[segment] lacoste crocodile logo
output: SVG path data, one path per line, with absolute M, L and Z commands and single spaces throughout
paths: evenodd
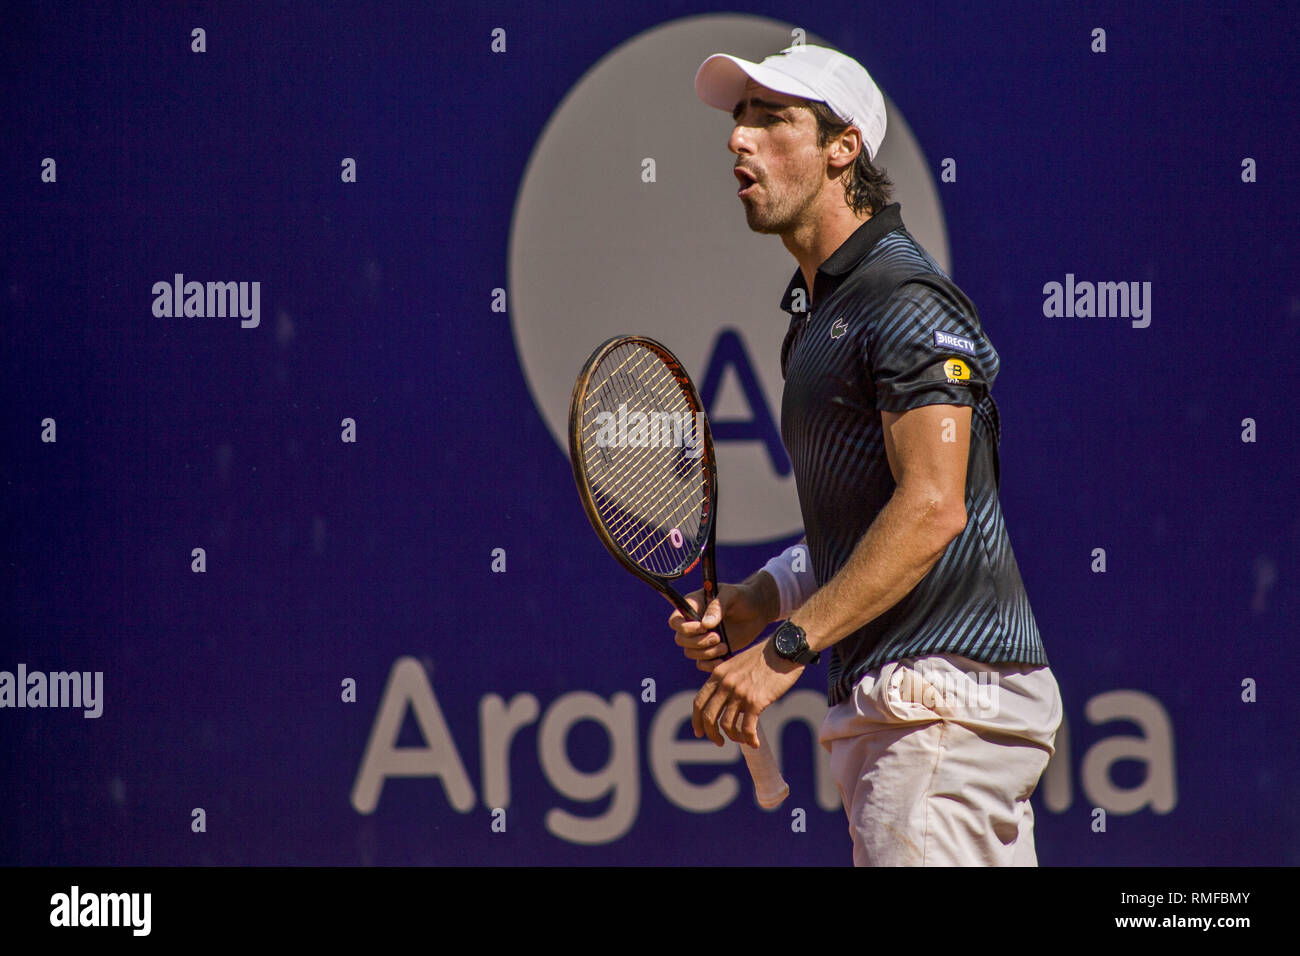
M 830 330 L 830 338 L 837 339 L 841 337 L 846 333 L 848 328 L 847 323 L 841 316 L 835 320 Z

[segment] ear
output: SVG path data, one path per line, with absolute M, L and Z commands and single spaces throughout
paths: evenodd
M 856 126 L 850 126 L 829 144 L 828 162 L 832 169 L 838 170 L 849 167 L 854 163 L 862 148 L 862 134 Z

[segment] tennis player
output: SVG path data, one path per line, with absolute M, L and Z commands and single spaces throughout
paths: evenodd
M 974 306 L 905 228 L 886 175 L 873 165 L 887 127 L 883 96 L 860 63 L 830 49 L 800 45 L 755 62 L 719 53 L 704 60 L 694 82 L 704 103 L 733 113 L 729 144 L 747 223 L 754 232 L 778 235 L 798 266 L 780 303 L 791 319 L 780 357 L 784 383 L 781 428 L 794 470 L 807 538 L 740 584 L 723 584 L 700 625 L 675 612 L 668 622 L 685 654 L 710 675 L 694 702 L 695 735 L 757 744 L 757 716 L 792 687 L 808 665 L 829 657 L 828 711 L 820 733 L 844 802 L 857 865 L 1037 865 L 1030 797 L 1052 753 L 1063 709 L 1010 543 L 998 497 L 1000 420 L 990 392 L 1000 364 Z M 732 658 L 711 629 L 724 616 Z M 781 625 L 761 644 L 754 639 L 775 620 Z M 688 597 L 698 610 L 702 591 Z

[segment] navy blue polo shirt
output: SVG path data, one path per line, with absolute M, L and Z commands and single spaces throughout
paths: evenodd
M 990 392 L 999 368 L 999 358 L 981 326 L 976 308 L 903 226 L 899 204 L 890 204 L 856 230 L 819 268 L 810 297 L 800 270 L 796 270 L 781 303 L 792 319 L 780 354 L 784 385 L 781 430 L 793 466 L 813 570 L 820 588 L 840 570 L 896 487 L 886 456 L 881 411 L 901 412 L 933 403 L 969 406 L 972 412 L 966 494 L 967 526 L 915 588 L 888 611 L 835 644 L 830 653 L 828 699 L 831 706 L 845 700 L 863 674 L 893 660 L 949 652 L 983 662 L 1046 665 L 1047 659 L 1010 543 L 998 497 L 1000 418 Z

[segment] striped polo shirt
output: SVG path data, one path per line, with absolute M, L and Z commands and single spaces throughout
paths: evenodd
M 1010 543 L 998 497 L 1000 419 L 990 391 L 999 368 L 999 357 L 982 329 L 976 308 L 904 227 L 897 202 L 860 226 L 818 269 L 811 297 L 797 269 L 781 303 L 792 319 L 780 354 L 784 385 L 780 430 L 794 469 L 811 562 L 819 588 L 838 572 L 896 488 L 886 454 L 880 411 L 901 412 L 933 403 L 972 407 L 966 495 L 967 526 L 915 588 L 888 611 L 836 643 L 830 652 L 828 701 L 832 706 L 846 699 L 863 674 L 893 660 L 949 652 L 987 663 L 1048 663 Z

